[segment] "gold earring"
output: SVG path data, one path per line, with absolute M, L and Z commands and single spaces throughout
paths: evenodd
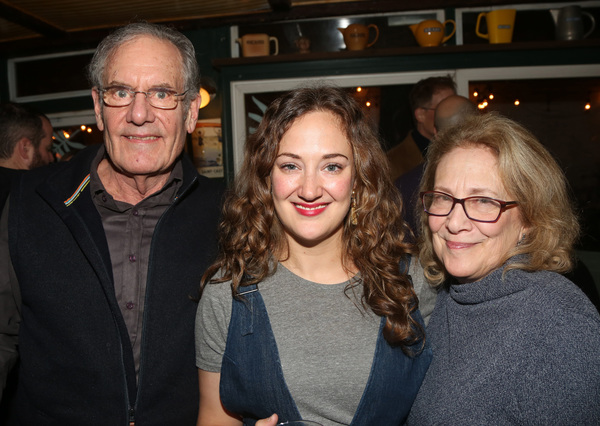
M 357 225 L 357 224 L 356 203 L 355 193 L 353 190 L 351 200 L 350 219 L 350 221 L 352 225 Z

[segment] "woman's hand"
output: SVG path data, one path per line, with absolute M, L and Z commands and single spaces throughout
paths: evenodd
M 276 426 L 277 424 L 278 418 L 277 414 L 272 414 L 269 418 L 260 420 L 256 423 L 256 426 Z

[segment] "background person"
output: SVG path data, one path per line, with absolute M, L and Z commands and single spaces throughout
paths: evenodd
M 43 114 L 23 105 L 15 103 L 0 104 L 0 167 L 21 170 L 27 170 L 39 167 L 54 162 L 54 156 L 52 152 L 52 126 L 48 118 Z
M 437 135 L 438 133 L 451 127 L 459 124 L 472 115 L 477 115 L 479 112 L 475 104 L 465 97 L 460 95 L 451 95 L 441 101 L 437 106 L 434 113 L 434 135 Z
M 401 143 L 387 151 L 386 155 L 391 166 L 391 176 L 394 181 L 423 162 L 426 150 L 435 133 L 434 124 L 434 111 L 438 104 L 447 97 L 456 94 L 456 86 L 451 76 L 438 76 L 421 80 L 414 85 L 409 94 L 410 107 L 415 125 L 414 129 L 410 131 Z
M 14 268 L 13 275 L 0 283 L 18 284 L 22 298 L 18 344 L 21 363 L 13 423 L 25 425 L 63 424 L 100 426 L 134 424 L 139 426 L 194 425 L 198 414 L 198 386 L 194 355 L 194 319 L 197 305 L 189 297 L 197 294 L 198 284 L 215 247 L 220 191 L 209 179 L 200 177 L 191 161 L 182 153 L 187 134 L 195 129 L 198 111 L 199 75 L 193 44 L 174 29 L 140 22 L 119 29 L 100 42 L 89 68 L 97 126 L 103 132 L 104 144 L 83 150 L 70 161 L 24 173 L 11 192 L 8 219 L 6 209 L 0 221 L 0 240 L 9 239 L 10 257 L 1 260 Z
M 277 414 L 280 422 L 305 418 L 327 425 L 401 424 L 407 415 L 430 359 L 428 347 L 423 348 L 423 324 L 417 306 L 417 296 L 401 262 L 412 249 L 404 242 L 405 226 L 400 213 L 398 194 L 392 184 L 379 141 L 356 102 L 342 88 L 318 87 L 300 89 L 281 96 L 269 106 L 257 131 L 248 138 L 243 166 L 225 203 L 220 232 L 221 252 L 203 279 L 204 288 L 197 315 L 197 361 L 200 383 L 200 413 L 197 425 L 240 425 Z M 274 425 L 277 417 L 259 423 Z
M 426 170 L 421 187 L 424 210 L 421 217 L 423 241 L 420 259 L 430 282 L 441 287 L 436 306 L 427 330 L 434 354 L 434 358 L 410 414 L 407 424 L 543 424 L 564 425 L 599 424 L 600 415 L 600 316 L 588 299 L 575 285 L 559 274 L 571 268 L 572 246 L 578 235 L 579 227 L 568 198 L 566 179 L 556 162 L 531 133 L 513 121 L 491 113 L 475 117 L 438 135 L 428 151 Z
M 2 211 L 9 195 L 11 183 L 20 170 L 27 170 L 46 165 L 54 161 L 54 157 L 52 153 L 52 127 L 47 117 L 42 113 L 17 103 L 5 103 L 0 105 L 0 211 Z M 15 375 L 9 377 L 9 372 L 14 366 L 17 361 L 18 356 L 12 348 L 17 335 L 19 318 L 16 307 L 16 301 L 13 295 L 13 288 L 9 285 L 0 285 L 0 367 L 0 420 L 1 424 L 7 411 L 7 398 L 3 400 L 4 389 L 8 384 L 8 393 L 12 395 L 15 385 Z M 7 345 L 10 349 L 4 349 Z
M 395 183 L 401 193 L 404 209 L 404 217 L 415 234 L 419 228 L 418 224 L 419 212 L 421 210 L 418 190 L 424 171 L 425 163 L 421 162 L 420 164 L 398 178 Z M 458 95 L 450 95 L 439 102 L 434 112 L 434 135 L 441 131 L 458 124 L 470 116 L 479 113 L 476 107 L 468 98 Z

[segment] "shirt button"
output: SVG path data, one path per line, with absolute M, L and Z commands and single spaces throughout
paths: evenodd
M 130 310 L 134 308 L 134 303 L 130 301 L 131 302 L 127 302 L 126 304 L 126 308 Z
M 139 211 L 136 209 L 134 209 L 132 213 L 134 215 L 132 216 L 137 216 L 139 215 Z
M 136 261 L 136 257 L 135 254 L 130 254 L 129 257 L 129 261 L 133 263 L 134 262 Z
M 107 202 L 107 198 L 105 194 L 104 195 L 103 193 L 101 198 L 103 202 Z

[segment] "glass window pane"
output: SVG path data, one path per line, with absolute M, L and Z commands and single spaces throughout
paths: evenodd
M 596 251 L 600 250 L 600 154 L 600 78 L 561 78 L 549 79 L 474 81 L 469 82 L 469 95 L 472 100 L 480 105 L 487 100 L 487 105 L 484 110 L 497 111 L 522 124 L 536 135 L 555 157 L 566 174 L 579 210 L 583 228 L 583 236 L 579 249 Z

